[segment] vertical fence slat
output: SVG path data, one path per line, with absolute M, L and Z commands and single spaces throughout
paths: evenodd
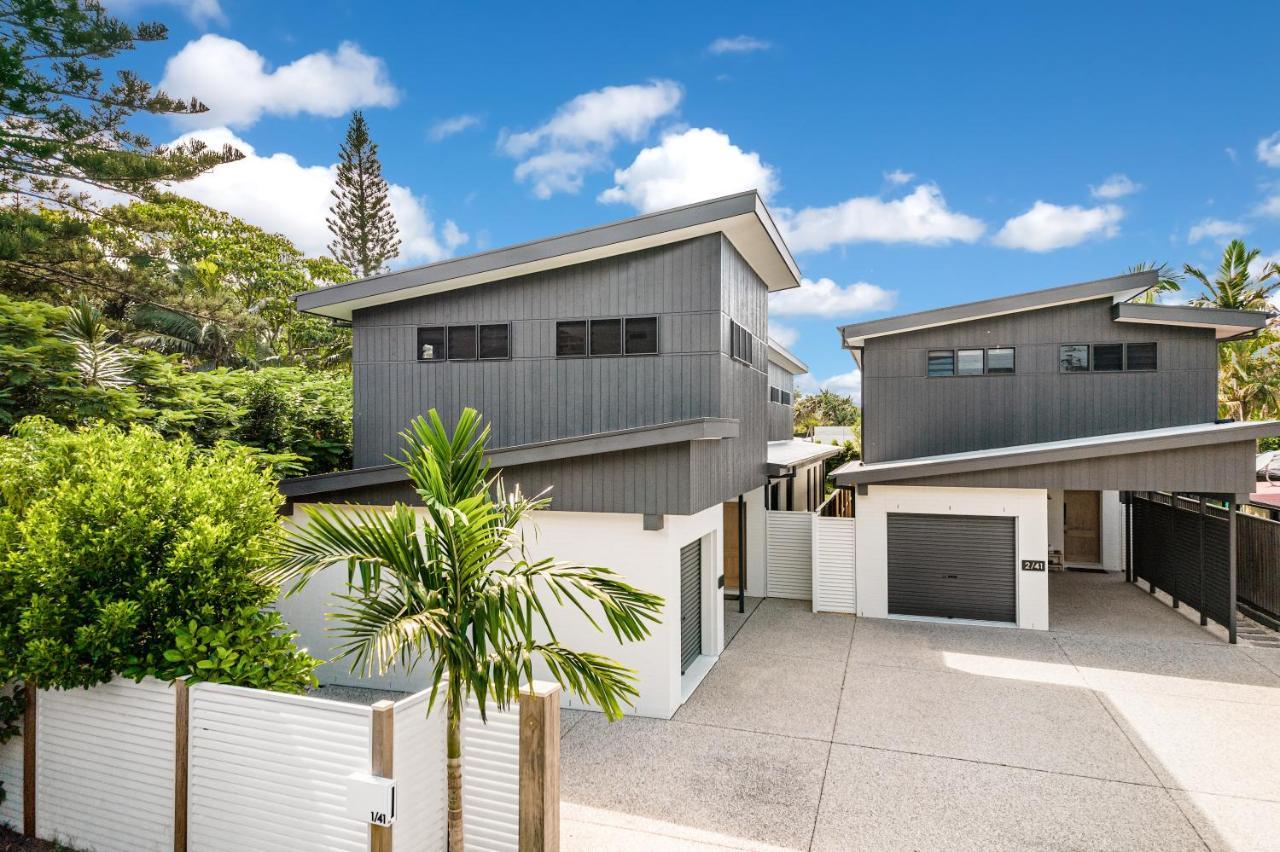
M 371 735 L 371 775 L 384 778 L 394 778 L 394 703 L 390 701 L 379 701 L 372 706 Z M 392 852 L 393 834 L 393 827 L 370 824 L 369 844 L 370 852 Z
M 23 834 L 29 837 L 35 837 L 37 832 L 36 793 L 36 762 L 38 685 L 33 681 L 26 681 L 24 685 L 24 696 L 25 702 L 23 728 L 23 771 L 22 775 L 23 795 Z
M 189 690 L 186 680 L 179 680 L 175 682 L 174 791 L 174 852 L 187 852 L 188 776 L 189 708 Z
M 535 683 L 532 689 L 521 693 L 519 705 L 520 719 L 519 763 L 519 848 L 528 852 L 556 852 L 559 848 L 560 763 L 559 758 L 560 726 L 560 688 L 557 684 Z

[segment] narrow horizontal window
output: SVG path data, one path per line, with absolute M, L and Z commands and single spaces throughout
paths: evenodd
M 441 361 L 446 359 L 446 347 L 445 342 L 446 334 L 444 326 L 432 326 L 430 327 L 418 327 L 417 332 L 417 356 L 419 361 Z
M 963 376 L 982 375 L 984 368 L 983 349 L 962 349 L 957 351 L 956 358 L 956 373 Z
M 1090 369 L 1089 352 L 1090 347 L 1086 344 L 1068 344 L 1060 346 L 1060 371 L 1065 372 L 1086 372 Z
M 477 356 L 477 327 L 473 325 L 448 326 L 448 360 L 475 360 Z
M 479 359 L 506 359 L 510 357 L 510 325 L 505 324 L 483 324 L 479 326 Z
M 990 348 L 986 351 L 987 364 L 987 373 L 992 374 L 1011 374 L 1015 372 L 1015 351 L 1012 347 Z
M 936 350 L 929 352 L 927 358 L 928 366 L 927 375 L 933 377 L 954 375 L 955 369 L 955 353 L 951 350 Z
M 575 320 L 573 321 L 561 321 L 556 323 L 556 357 L 578 357 L 587 355 L 587 324 L 585 320 Z
M 658 339 L 658 322 L 657 317 L 634 317 L 625 319 L 625 355 L 636 355 L 657 354 L 659 350 Z
M 590 356 L 614 356 L 622 354 L 622 340 L 621 331 L 623 322 L 619 319 L 595 319 L 590 322 Z
M 777 403 L 781 402 L 781 389 L 775 386 L 769 386 L 769 397 L 771 402 Z
M 1093 360 L 1092 369 L 1096 372 L 1106 372 L 1121 371 L 1124 366 L 1123 352 L 1124 348 L 1123 344 L 1094 344 L 1092 355 Z
M 1127 344 L 1125 353 L 1126 361 L 1125 369 L 1133 371 L 1152 371 L 1157 369 L 1157 343 L 1151 343 L 1133 343 Z

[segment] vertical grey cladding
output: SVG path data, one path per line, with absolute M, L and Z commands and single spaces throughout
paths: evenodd
M 719 363 L 721 354 L 719 278 L 721 273 L 720 235 L 709 236 L 612 258 L 361 310 L 354 315 L 355 466 L 381 464 L 401 446 L 398 435 L 412 418 L 434 407 L 451 426 L 464 406 L 481 410 L 494 430 L 489 445 L 499 447 L 705 416 L 720 416 Z M 660 355 L 560 360 L 555 355 L 555 323 L 562 319 L 658 315 Z M 473 322 L 510 322 L 512 358 L 504 361 L 422 363 L 416 360 L 416 331 L 419 326 Z
M 1217 411 L 1217 347 L 1212 330 L 1115 322 L 1111 316 L 1111 299 L 1101 299 L 870 339 L 863 353 L 864 459 L 874 462 L 1214 421 Z M 1152 372 L 1060 373 L 1059 348 L 1062 343 L 1157 342 L 1158 369 Z M 1017 371 L 1011 375 L 926 377 L 926 360 L 929 349 L 988 348 L 995 346 L 1015 346 Z
M 779 402 L 773 402 L 771 396 L 767 407 L 768 415 L 768 441 L 790 440 L 794 434 L 794 418 L 792 405 L 785 405 Z M 776 387 L 785 392 L 794 394 L 794 375 L 771 361 L 768 365 L 768 382 L 771 387 Z

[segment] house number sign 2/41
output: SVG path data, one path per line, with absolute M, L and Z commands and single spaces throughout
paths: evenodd
M 1021 560 L 1021 570 L 1024 571 L 1045 572 L 1046 568 L 1046 562 L 1042 560 Z

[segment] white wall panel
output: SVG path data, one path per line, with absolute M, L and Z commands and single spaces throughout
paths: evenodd
M 173 687 L 150 678 L 139 683 L 117 679 L 89 690 L 43 691 L 38 695 L 36 772 L 37 836 L 95 852 L 138 852 L 173 849 L 174 747 L 175 699 Z
M 513 852 L 518 848 L 519 814 L 518 802 L 519 774 L 519 709 L 516 703 L 504 712 L 490 706 L 487 711 L 487 723 L 482 721 L 476 703 L 474 699 L 468 702 L 463 727 L 463 801 L 466 849 L 481 852 Z
M 769 597 L 800 599 L 811 599 L 813 567 L 812 556 L 812 514 L 803 512 L 769 511 L 766 513 L 767 531 L 767 573 L 765 594 Z
M 368 825 L 346 815 L 346 777 L 354 772 L 369 773 L 371 762 L 371 709 L 366 706 L 215 684 L 198 684 L 190 689 L 189 775 L 189 848 L 194 852 L 242 852 L 246 850 L 312 850 L 316 852 L 364 852 L 368 845 Z
M 429 690 L 396 702 L 394 709 L 394 723 L 393 774 L 396 780 L 398 817 L 393 829 L 393 847 L 396 852 L 429 852 L 446 849 L 447 813 L 446 751 L 446 713 L 443 691 L 438 697 L 437 705 L 428 717 L 427 712 Z
M 855 522 L 854 518 L 818 517 L 816 523 L 817 539 L 816 546 L 814 611 L 852 613 L 856 612 L 855 587 Z

